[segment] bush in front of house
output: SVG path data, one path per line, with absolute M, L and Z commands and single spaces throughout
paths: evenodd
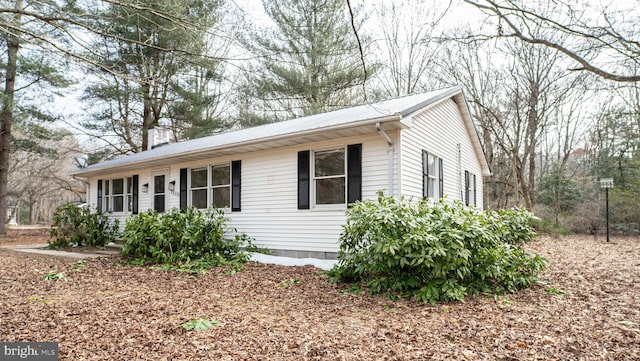
M 50 248 L 60 248 L 72 246 L 85 246 L 104 247 L 107 243 L 114 242 L 119 236 L 119 221 L 110 219 L 104 214 L 93 212 L 88 207 L 78 207 L 72 204 L 69 204 L 56 209 L 48 243 Z
M 227 228 L 228 219 L 222 210 L 211 208 L 203 211 L 192 207 L 182 211 L 175 209 L 163 214 L 152 211 L 144 212 L 131 217 L 126 221 L 122 254 L 132 262 L 139 264 L 154 264 L 195 265 L 199 269 L 225 265 L 243 263 L 248 260 L 248 255 L 241 247 L 252 248 L 252 240 L 244 234 L 237 234 L 236 230 Z M 236 233 L 233 238 L 224 238 L 227 232 Z
M 340 240 L 339 263 L 328 273 L 331 279 L 338 282 L 353 283 L 365 282 L 372 294 L 384 294 L 392 298 L 414 298 L 420 302 L 463 301 L 467 295 L 479 293 L 497 295 L 527 287 L 537 281 L 537 274 L 546 266 L 546 260 L 538 255 L 530 255 L 521 246 L 532 240 L 536 235 L 531 223 L 534 218 L 532 214 L 522 209 L 506 211 L 480 211 L 457 202 L 418 202 L 387 197 L 380 193 L 377 201 L 367 200 L 352 205 L 347 212 L 347 221 L 343 229 Z

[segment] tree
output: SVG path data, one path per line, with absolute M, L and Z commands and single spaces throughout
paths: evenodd
M 76 168 L 73 160 L 79 149 L 77 142 L 71 133 L 66 130 L 52 130 L 32 123 L 26 124 L 18 122 L 14 134 L 28 141 L 24 144 L 23 142 L 14 142 L 14 150 L 11 157 L 11 164 L 9 180 L 9 187 L 12 191 L 10 197 L 22 217 L 23 224 L 51 223 L 55 209 L 65 203 L 73 201 L 80 202 L 83 185 L 80 181 L 71 178 L 67 173 Z M 29 144 L 34 138 L 39 140 L 37 146 Z
M 436 71 L 433 64 L 438 54 L 436 40 L 434 34 L 449 9 L 451 2 L 445 3 L 445 6 L 438 6 L 437 2 L 433 1 L 429 4 L 422 0 L 405 0 L 381 5 L 376 10 L 378 25 L 382 35 L 382 40 L 377 43 L 375 54 L 380 54 L 378 58 L 379 62 L 377 77 L 381 85 L 384 97 L 396 97 L 409 94 L 423 90 L 434 83 L 434 79 L 428 75 Z
M 95 25 L 110 36 L 100 36 L 95 42 L 98 54 L 96 61 L 102 64 L 94 73 L 98 80 L 86 89 L 85 99 L 92 101 L 94 111 L 91 118 L 83 124 L 99 138 L 106 134 L 117 136 L 109 143 L 120 153 L 139 152 L 149 148 L 147 133 L 150 128 L 160 126 L 173 128 L 175 137 L 188 138 L 210 134 L 213 130 L 227 127 L 214 110 L 219 101 L 219 94 L 211 91 L 212 85 L 220 81 L 221 61 L 211 50 L 209 32 L 219 19 L 220 1 L 181 0 L 177 1 L 159 1 L 140 0 L 126 4 L 110 3 L 107 10 L 109 16 Z M 158 10 L 159 14 L 147 12 L 151 8 Z M 174 18 L 180 18 L 182 23 L 175 24 Z
M 561 109 L 575 97 L 571 94 L 579 83 L 579 76 L 562 71 L 562 62 L 556 51 L 541 47 L 536 47 L 509 39 L 479 40 L 463 33 L 461 37 L 450 37 L 455 40 L 447 44 L 445 56 L 441 64 L 441 81 L 463 84 L 467 89 L 474 117 L 481 130 L 481 135 L 493 177 L 487 181 L 487 195 L 493 201 L 485 203 L 498 208 L 522 204 L 531 211 L 535 203 L 535 182 L 539 174 L 544 140 L 548 139 L 550 129 Z
M 267 14 L 273 21 L 274 29 L 256 29 L 243 37 L 244 46 L 257 57 L 257 61 L 246 68 L 246 77 L 240 102 L 247 107 L 240 113 L 240 119 L 251 119 L 255 122 L 271 121 L 285 117 L 307 115 L 339 108 L 353 103 L 363 93 L 359 92 L 366 79 L 366 71 L 361 65 L 358 40 L 354 34 L 347 9 L 343 0 L 291 0 L 284 2 L 264 0 L 263 4 Z
M 569 2 L 523 2 L 515 0 L 463 0 L 466 2 L 497 18 L 499 23 L 496 36 L 513 37 L 530 44 L 539 45 L 561 52 L 576 63 L 570 70 L 591 72 L 605 79 L 620 82 L 640 82 L 640 39 L 638 38 L 637 25 L 640 20 L 640 10 L 637 2 L 620 1 L 597 8 L 594 2 L 585 1 L 581 3 Z
M 593 125 L 590 132 L 588 155 L 591 163 L 590 176 L 595 181 L 604 177 L 613 177 L 615 186 L 610 191 L 611 222 L 614 230 L 626 234 L 640 234 L 640 210 L 637 205 L 637 196 L 640 191 L 640 128 L 637 120 L 640 115 L 628 107 L 624 102 L 611 99 L 603 108 Z
M 186 15 L 193 14 L 191 10 L 178 14 L 162 9 L 134 2 L 120 2 L 116 0 L 89 0 L 81 2 L 69 1 L 58 2 L 52 1 L 15 0 L 0 3 L 0 46 L 6 50 L 6 63 L 2 64 L 4 72 L 4 85 L 0 102 L 0 234 L 5 233 L 5 218 L 7 207 L 7 181 L 10 168 L 12 133 L 12 127 L 17 118 L 23 117 L 17 99 L 24 100 L 29 85 L 36 86 L 41 92 L 43 82 L 48 82 L 44 67 L 34 67 L 35 59 L 47 59 L 49 64 L 57 62 L 48 68 L 68 70 L 72 64 L 82 64 L 97 68 L 126 80 L 128 75 L 120 72 L 99 55 L 109 55 L 96 53 L 92 40 L 99 37 L 135 45 L 141 48 L 170 52 L 177 49 L 170 47 L 165 48 L 153 43 L 146 43 L 144 39 L 123 37 L 112 29 L 98 26 L 113 21 L 104 10 L 110 6 L 117 6 L 123 9 L 122 15 L 126 17 L 130 13 L 138 13 L 141 18 L 148 19 L 153 18 L 169 21 L 177 28 L 197 29 L 197 24 L 190 23 Z M 38 102 L 39 111 L 31 113 L 46 115 L 43 104 Z M 48 98 L 43 94 L 36 94 L 41 100 Z M 16 92 L 21 92 L 20 97 L 16 97 Z M 29 78 L 29 73 L 37 76 Z M 54 86 L 63 85 L 50 82 Z
M 37 124 L 54 120 L 53 115 L 42 107 L 59 88 L 64 88 L 70 84 L 70 80 L 59 71 L 66 61 L 55 53 L 50 53 L 51 49 L 48 39 L 55 39 L 59 34 L 59 30 L 52 26 L 43 26 L 40 18 L 54 18 L 63 7 L 52 4 L 31 1 L 17 0 L 9 7 L 0 7 L 0 31 L 2 35 L 0 44 L 6 51 L 6 62 L 0 60 L 0 66 L 4 71 L 4 83 L 0 102 L 0 234 L 4 234 L 7 211 L 7 198 L 10 191 L 8 184 L 11 167 L 11 154 L 13 150 L 44 150 L 39 144 L 39 138 L 14 137 L 14 124 L 19 123 L 23 130 L 27 127 L 37 131 L 35 135 L 42 134 L 42 128 Z M 34 134 L 28 132 L 23 134 Z
M 545 205 L 551 208 L 553 212 L 554 222 L 557 227 L 559 224 L 561 215 L 573 211 L 580 199 L 579 187 L 577 183 L 561 164 L 555 163 L 538 179 L 538 186 L 536 190 L 536 199 L 538 203 Z

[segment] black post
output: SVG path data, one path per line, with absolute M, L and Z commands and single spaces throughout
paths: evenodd
M 611 241 L 610 240 L 609 220 L 609 201 L 608 188 L 605 189 L 606 193 L 606 234 L 607 242 Z

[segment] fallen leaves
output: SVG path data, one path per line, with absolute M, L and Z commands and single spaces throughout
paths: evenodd
M 84 260 L 82 266 L 69 259 L 27 255 L 4 250 L 0 251 L 0 339 L 4 341 L 57 341 L 60 345 L 60 360 L 422 360 L 524 360 L 604 359 L 637 360 L 640 356 L 640 243 L 639 239 L 616 239 L 610 244 L 590 238 L 571 237 L 560 240 L 546 238 L 535 241 L 528 248 L 549 258 L 549 268 L 542 273 L 540 285 L 496 299 L 479 296 L 470 298 L 464 303 L 451 303 L 432 306 L 405 300 L 394 302 L 384 298 L 370 296 L 364 289 L 328 284 L 327 277 L 312 267 L 289 267 L 249 263 L 241 272 L 226 274 L 220 269 L 201 275 L 120 265 L 118 257 Z M 215 321 L 218 325 L 199 332 L 187 331 L 181 325 L 196 319 Z M 47 281 L 43 278 L 53 270 L 65 274 L 65 282 Z

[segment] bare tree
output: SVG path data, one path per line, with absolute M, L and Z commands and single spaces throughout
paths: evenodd
M 0 45 L 6 55 L 2 94 L 0 101 L 0 234 L 5 234 L 5 222 L 1 221 L 7 213 L 7 184 L 10 161 L 12 134 L 12 126 L 18 115 L 17 109 L 19 103 L 15 93 L 31 86 L 40 87 L 45 78 L 40 74 L 30 80 L 24 77 L 26 71 L 33 70 L 34 66 L 20 66 L 21 58 L 31 65 L 33 59 L 61 59 L 58 69 L 67 70 L 72 61 L 100 69 L 124 79 L 133 79 L 128 73 L 112 67 L 97 54 L 92 46 L 92 40 L 96 37 L 104 37 L 117 41 L 125 41 L 141 48 L 167 52 L 176 51 L 188 54 L 189 49 L 175 49 L 151 43 L 147 43 L 145 39 L 123 37 L 111 28 L 100 28 L 95 25 L 105 21 L 112 21 L 107 13 L 93 10 L 104 10 L 106 5 L 117 6 L 143 14 L 144 18 L 157 18 L 172 22 L 175 26 L 202 31 L 196 24 L 189 22 L 184 13 L 176 14 L 157 9 L 154 5 L 131 1 L 123 2 L 116 0 L 89 0 L 81 2 L 69 1 L 54 1 L 46 2 L 31 0 L 4 1 L 0 5 Z M 62 83 L 58 77 L 57 82 Z
M 496 39 L 488 41 L 473 40 L 471 36 L 461 36 L 472 41 L 462 42 L 458 41 L 447 44 L 445 60 L 441 60 L 441 76 L 443 82 L 460 83 L 466 87 L 476 122 L 481 127 L 481 136 L 490 166 L 495 176 L 487 180 L 487 196 L 494 200 L 486 203 L 499 208 L 513 205 L 522 205 L 531 210 L 535 202 L 536 178 L 539 174 L 539 162 L 543 147 L 542 139 L 546 139 L 553 115 L 563 106 L 572 87 L 575 75 L 563 71 L 558 52 L 552 49 L 537 47 L 505 39 Z
M 640 21 L 640 3 L 636 1 L 619 1 L 597 8 L 594 2 L 585 1 L 581 2 L 546 1 L 532 2 L 523 2 L 515 0 L 463 0 L 466 2 L 497 18 L 498 22 L 498 31 L 492 36 L 513 37 L 530 44 L 541 45 L 559 51 L 578 64 L 569 70 L 591 72 L 605 79 L 621 82 L 640 82 L 640 76 L 638 72 L 640 61 L 640 40 L 637 25 Z
M 434 71 L 433 64 L 437 55 L 438 45 L 435 34 L 445 14 L 449 9 L 451 2 L 440 3 L 436 1 L 414 0 L 403 0 L 399 2 L 385 3 L 376 9 L 377 21 L 379 28 L 372 29 L 373 32 L 380 31 L 381 40 L 377 41 L 379 68 L 377 75 L 385 96 L 395 97 L 413 93 L 435 83 L 429 73 Z
M 81 196 L 84 185 L 79 181 L 68 176 L 69 172 L 75 168 L 73 161 L 74 155 L 78 154 L 79 145 L 71 133 L 64 130 L 51 131 L 51 137 L 47 140 L 40 140 L 38 148 L 18 148 L 11 154 L 11 165 L 8 185 L 11 190 L 10 197 L 19 212 L 26 213 L 27 219 L 21 220 L 26 224 L 51 223 L 54 209 L 68 202 L 83 200 Z M 24 136 L 24 131 L 19 129 L 15 132 L 15 136 Z

